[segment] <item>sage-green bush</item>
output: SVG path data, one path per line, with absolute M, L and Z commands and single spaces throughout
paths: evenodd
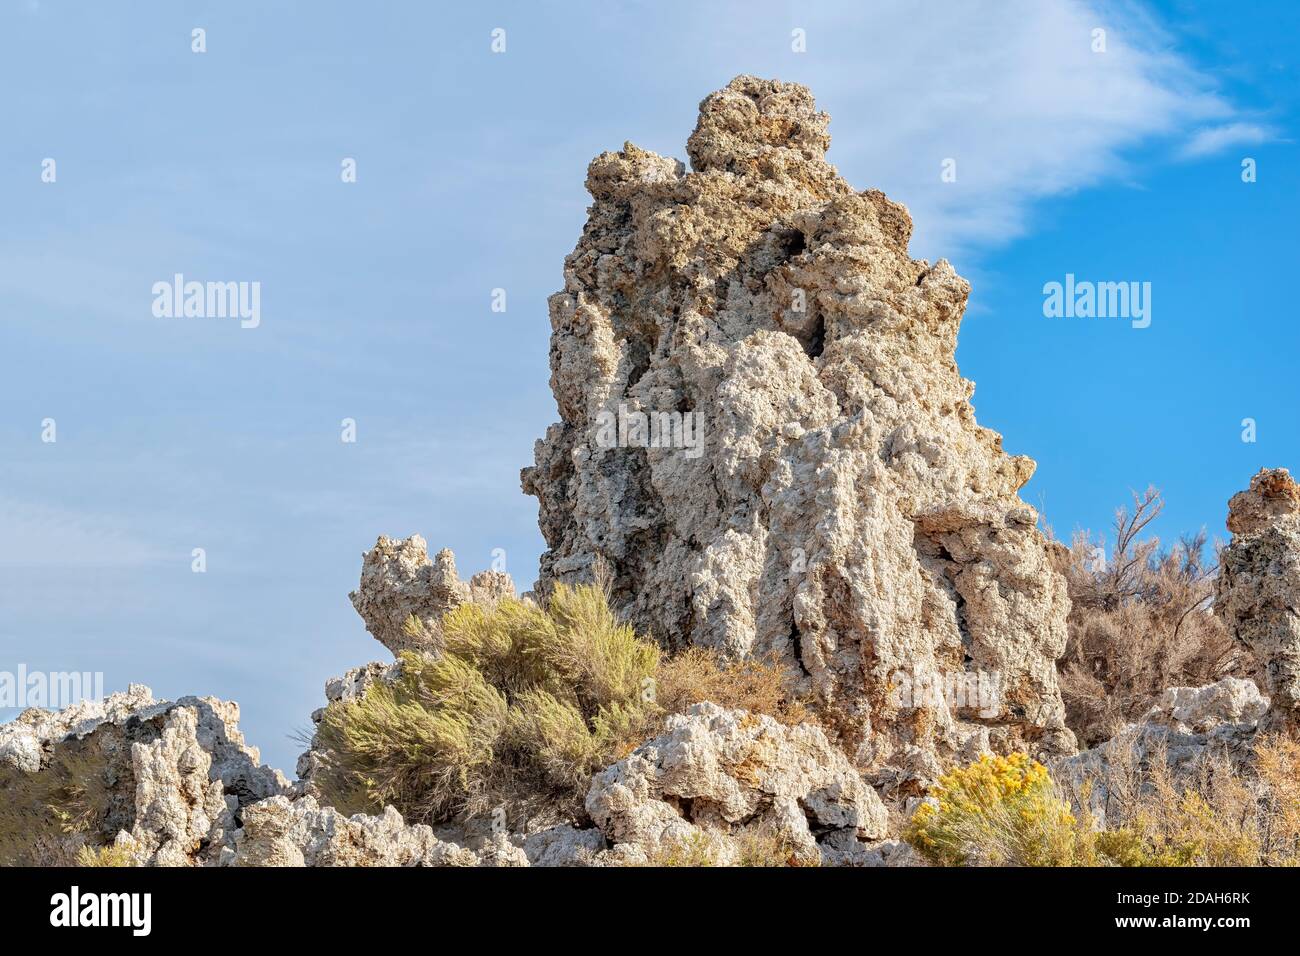
M 358 699 L 329 705 L 316 735 L 326 763 L 318 779 L 327 800 L 346 812 L 376 812 L 391 803 L 411 821 L 435 823 L 501 808 L 514 815 L 545 806 L 577 812 L 591 775 L 640 740 L 658 713 L 651 688 L 660 651 L 617 620 L 601 587 L 557 585 L 545 609 L 525 600 L 507 598 L 490 607 L 464 603 L 442 619 L 444 650 L 437 658 L 410 651 L 401 656 L 401 676 L 394 682 L 376 682 Z

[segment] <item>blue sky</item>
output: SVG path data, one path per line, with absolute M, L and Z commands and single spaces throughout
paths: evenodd
M 542 541 L 517 475 L 555 411 L 548 389 L 546 300 L 586 218 L 585 164 L 626 141 L 681 158 L 701 98 L 743 71 L 807 83 L 833 118 L 830 159 L 857 188 L 880 187 L 913 210 L 917 257 L 950 259 L 975 286 L 957 354 L 980 420 L 1040 466 L 1025 495 L 1060 533 L 1103 526 L 1131 488 L 1160 485 L 1168 502 L 1159 533 L 1222 527 L 1226 501 L 1260 466 L 1300 464 L 1292 281 L 1299 210 L 1295 4 L 905 3 L 486 3 L 455 10 L 420 4 L 118 2 L 86 4 L 7 0 L 0 8 L 0 667 L 104 671 L 109 690 L 144 681 L 160 695 L 210 694 L 241 701 L 247 737 L 286 770 L 326 677 L 382 655 L 347 602 L 365 550 L 379 534 L 423 534 L 433 547 L 452 546 L 463 573 L 483 569 L 500 547 L 519 586 L 531 586 Z M 262 324 L 153 318 L 151 286 L 180 272 L 191 278 L 262 283 Z M 1069 273 L 1081 279 L 1152 282 L 1152 324 L 1043 317 L 1043 285 Z M 344 417 L 357 420 L 358 442 L 339 441 Z M 507 312 L 490 311 L 491 289 L 507 289 Z M 1242 158 L 1257 160 L 1258 182 L 1241 182 Z M 1244 417 L 1257 419 L 1258 442 L 1240 441 Z M 207 550 L 207 573 L 190 572 L 194 547 Z M 355 158 L 359 181 L 341 183 L 340 163 Z M 207 53 L 191 52 L 192 28 L 206 29 Z M 940 182 L 943 159 L 957 159 L 957 182 Z M 506 53 L 490 52 L 493 28 L 506 29 Z M 792 29 L 806 30 L 807 52 L 791 51 Z M 57 182 L 41 182 L 43 159 L 56 160 Z M 45 418 L 57 421 L 57 442 L 40 441 Z M 1090 50 L 1096 27 L 1106 29 L 1106 52 Z

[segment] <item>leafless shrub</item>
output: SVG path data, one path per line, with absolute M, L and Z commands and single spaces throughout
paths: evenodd
M 1087 747 L 1111 737 L 1125 722 L 1139 719 L 1165 687 L 1206 685 L 1229 675 L 1248 676 L 1255 666 L 1247 651 L 1235 643 L 1220 620 L 1211 611 L 1218 545 L 1213 546 L 1214 560 L 1206 561 L 1206 531 L 1184 536 L 1171 548 L 1162 548 L 1158 538 L 1145 534 L 1164 507 L 1158 490 L 1149 488 L 1143 495 L 1134 494 L 1132 509 L 1118 508 L 1112 528 L 1113 547 L 1107 555 L 1105 539 L 1078 531 L 1065 553 L 1063 567 L 1072 603 L 1066 652 L 1058 664 L 1069 724 Z
M 1296 810 L 1300 787 L 1300 742 L 1275 734 L 1254 740 L 1250 753 L 1233 758 L 1227 751 L 1211 747 L 1177 771 L 1171 767 L 1165 747 L 1151 747 L 1140 761 L 1133 752 L 1120 776 L 1136 769 L 1137 788 L 1121 794 L 1108 794 L 1105 824 L 1093 836 L 1093 862 L 1124 866 L 1293 866 L 1300 862 L 1300 813 Z M 1113 765 L 1090 786 L 1114 787 Z M 1111 758 L 1124 759 L 1127 747 L 1111 745 Z

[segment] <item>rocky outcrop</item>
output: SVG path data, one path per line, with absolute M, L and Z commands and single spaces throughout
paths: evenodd
M 522 844 L 530 865 L 543 867 L 564 866 L 581 866 L 594 865 L 607 844 L 603 832 L 593 827 L 579 828 L 568 825 L 561 825 L 547 828 L 527 836 Z
M 175 866 L 215 862 L 237 828 L 240 811 L 251 804 L 287 790 L 288 783 L 280 773 L 260 764 L 259 751 L 246 745 L 238 729 L 238 705 L 213 698 L 184 697 L 174 702 L 154 700 L 148 688 L 133 684 L 129 690 L 100 701 L 88 701 L 58 712 L 28 710 L 0 731 L 0 865 L 68 863 L 78 847 L 124 846 L 136 863 Z
M 808 724 L 789 728 L 768 717 L 701 702 L 683 715 L 670 716 L 666 731 L 594 778 L 586 800 L 586 810 L 612 846 L 611 859 L 623 862 L 655 861 L 671 851 L 703 846 L 715 862 L 734 862 L 745 834 L 765 834 L 780 840 L 795 853 L 832 858 L 836 862 L 859 862 L 869 856 L 867 841 L 883 839 L 888 823 L 884 806 L 843 754 L 830 745 L 822 731 Z
M 1165 690 L 1144 718 L 1097 748 L 1075 755 L 1054 669 L 1065 643 L 1068 594 L 1034 511 L 1017 496 L 1035 464 L 1004 452 L 999 435 L 978 425 L 953 355 L 969 286 L 949 265 L 911 259 L 909 213 L 877 191 L 855 192 L 825 160 L 828 120 L 804 87 L 742 76 L 704 100 L 687 149 L 692 167 L 631 146 L 597 157 L 588 169 L 589 220 L 550 305 L 552 387 L 559 411 L 521 480 L 538 501 L 546 544 L 536 593 L 600 576 L 633 626 L 670 648 L 706 646 L 733 658 L 772 657 L 796 670 L 829 732 L 703 701 L 668 719 L 663 731 L 591 778 L 583 807 L 544 831 L 507 833 L 501 820 L 458 820 L 438 828 L 408 824 L 395 809 L 351 816 L 325 805 L 313 781 L 328 755 L 309 749 L 292 786 L 242 741 L 237 706 L 206 697 L 157 702 L 145 687 L 56 713 L 29 710 L 0 732 L 0 863 L 68 862 L 79 847 L 118 846 L 137 864 L 268 866 L 553 866 L 777 860 L 832 865 L 911 865 L 916 855 L 887 836 L 890 820 L 876 788 L 910 811 L 939 773 L 988 751 L 1030 750 L 1105 823 L 1108 800 L 1158 760 L 1189 774 L 1213 756 L 1245 769 L 1262 731 L 1296 728 L 1300 704 L 1300 489 L 1284 469 L 1264 470 L 1232 502 L 1214 609 L 1261 663 L 1267 697 L 1243 679 Z M 463 582 L 447 549 L 430 558 L 423 538 L 378 538 L 351 599 L 371 634 L 393 653 L 441 651 L 443 616 L 468 601 L 490 604 L 516 592 L 508 575 L 490 570 Z M 364 665 L 327 684 L 327 702 L 349 701 L 398 672 L 389 661 Z
M 257 749 L 247 746 L 238 729 L 238 705 L 211 698 L 185 697 L 173 702 L 155 701 L 148 687 L 133 684 L 128 691 L 54 712 L 31 709 L 0 730 L 0 865 L 71 865 L 81 848 L 117 847 L 134 866 L 525 866 L 530 861 L 521 837 L 515 842 L 506 833 L 437 832 L 424 825 L 407 825 L 391 806 L 378 815 L 347 815 L 320 805 L 303 782 L 292 787 L 282 774 L 261 764 Z M 340 700 L 363 689 L 367 680 L 381 679 L 393 666 L 372 665 L 330 683 L 329 692 Z M 540 858 L 570 863 L 581 847 L 605 844 L 598 832 L 536 848 Z
M 910 259 L 908 210 L 876 191 L 856 192 L 825 161 L 828 119 L 803 86 L 741 76 L 705 99 L 687 149 L 693 168 L 628 144 L 591 162 L 586 185 L 594 199 L 581 240 L 564 265 L 564 289 L 550 298 L 552 389 L 560 412 L 522 475 L 523 490 L 537 497 L 546 542 L 537 592 L 608 569 L 615 600 L 640 630 L 670 645 L 699 644 L 737 656 L 775 656 L 799 668 L 851 751 L 877 782 L 917 791 L 949 760 L 980 746 L 1051 753 L 1072 751 L 1053 663 L 1065 648 L 1068 595 L 1031 508 L 1016 495 L 1035 469 L 1030 458 L 1005 454 L 998 434 L 978 425 L 953 355 L 969 285 L 946 263 Z M 899 695 L 899 687 L 952 687 L 980 683 L 995 691 L 974 702 L 959 694 Z
M 1177 687 L 1164 690 L 1144 719 L 1146 723 L 1168 728 L 1179 734 L 1209 734 L 1225 726 L 1235 733 L 1253 729 L 1269 710 L 1269 699 L 1262 696 L 1253 681 L 1229 676 L 1213 684 L 1195 688 Z
M 1221 615 L 1235 638 L 1249 648 L 1261 666 L 1264 685 L 1273 706 L 1263 722 L 1264 729 L 1300 730 L 1300 489 L 1285 469 L 1263 469 L 1252 478 L 1248 489 L 1231 497 L 1227 526 L 1234 536 L 1223 552 L 1215 590 L 1215 612 Z
M 427 553 L 427 543 L 418 534 L 403 540 L 380 536 L 374 548 L 363 555 L 363 566 L 358 589 L 350 594 L 351 601 L 372 635 L 395 655 L 409 649 L 437 652 L 441 646 L 440 619 L 455 606 L 471 601 L 488 603 L 516 593 L 511 578 L 502 571 L 483 571 L 464 582 L 458 577 L 453 552 L 444 548 L 431 560 Z
M 1141 721 L 1125 726 L 1107 742 L 1089 750 L 1055 760 L 1051 768 L 1054 777 L 1079 801 L 1086 799 L 1100 823 L 1105 824 L 1112 791 L 1132 790 L 1155 761 L 1163 761 L 1175 778 L 1193 776 L 1207 759 L 1222 758 L 1239 767 L 1249 766 L 1262 719 L 1269 712 L 1269 703 L 1252 681 L 1230 676 L 1208 686 L 1167 688 Z
M 321 807 L 310 797 L 293 800 L 278 796 L 253 805 L 245 811 L 243 828 L 235 834 L 235 846 L 221 862 L 237 866 L 476 866 L 482 863 L 478 855 L 459 845 L 438 839 L 430 827 L 423 825 L 407 826 L 398 812 L 390 806 L 382 814 L 345 816 L 333 808 Z

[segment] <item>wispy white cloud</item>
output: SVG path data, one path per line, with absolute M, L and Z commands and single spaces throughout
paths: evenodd
M 1274 131 L 1269 127 L 1249 122 L 1234 122 L 1226 124 L 1197 130 L 1179 152 L 1182 157 L 1190 159 L 1206 157 L 1236 146 L 1261 144 L 1272 140 L 1275 136 Z

